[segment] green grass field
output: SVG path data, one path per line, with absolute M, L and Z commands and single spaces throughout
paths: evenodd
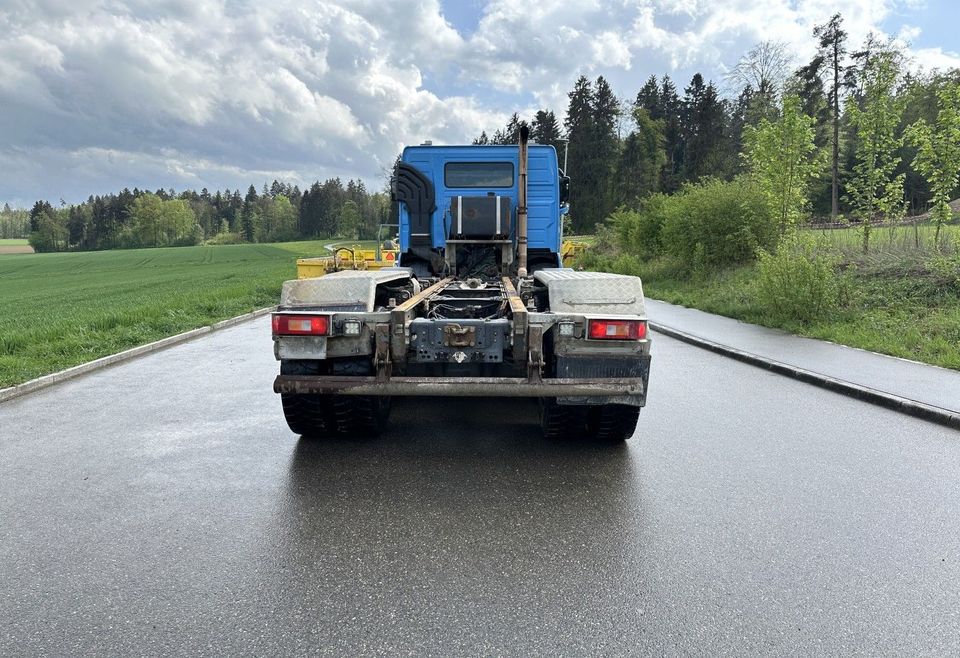
M 325 244 L 333 249 L 342 248 L 351 248 L 358 247 L 365 250 L 371 250 L 376 249 L 378 242 L 375 240 L 342 240 L 330 243 Z
M 26 239 L 14 238 L 2 238 L 0 241 L 0 246 L 27 246 L 30 242 Z
M 326 255 L 322 241 L 275 244 L 195 247 L 72 253 L 0 255 L 0 376 L 0 387 L 5 387 L 164 337 L 277 303 L 282 281 L 296 277 L 296 257 Z
M 910 253 L 914 254 L 918 252 L 930 253 L 934 251 L 935 226 L 928 224 L 914 226 L 873 227 L 870 237 L 870 253 L 876 255 Z M 843 254 L 856 255 L 862 252 L 862 234 L 859 228 L 853 226 L 849 228 L 823 230 L 809 229 L 809 231 L 825 238 L 829 244 L 836 248 Z M 939 240 L 942 250 L 948 253 L 952 251 L 960 234 L 960 226 L 954 224 L 942 226 Z

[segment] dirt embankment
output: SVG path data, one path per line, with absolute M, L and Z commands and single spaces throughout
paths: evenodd
M 0 255 L 11 254 L 31 254 L 35 252 L 32 247 L 28 245 L 0 245 Z

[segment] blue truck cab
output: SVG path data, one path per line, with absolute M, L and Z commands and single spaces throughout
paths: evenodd
M 393 183 L 394 206 L 399 227 L 400 264 L 417 267 L 432 262 L 432 274 L 438 274 L 442 256 L 449 247 L 448 242 L 458 239 L 510 241 L 510 253 L 516 250 L 520 193 L 518 150 L 516 146 L 500 145 L 444 146 L 426 144 L 404 148 Z M 527 237 L 531 269 L 561 266 L 562 215 L 566 213 L 564 193 L 567 184 L 558 167 L 557 154 L 553 146 L 530 144 L 528 154 L 527 203 Z M 492 222 L 490 230 L 483 229 L 485 219 Z M 499 227 L 494 223 L 499 208 Z

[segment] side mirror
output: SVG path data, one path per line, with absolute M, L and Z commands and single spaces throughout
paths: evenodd
M 570 178 L 562 174 L 559 179 L 559 199 L 561 204 L 568 203 L 570 192 Z

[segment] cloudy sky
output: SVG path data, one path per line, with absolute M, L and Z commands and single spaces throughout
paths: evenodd
M 840 10 L 854 45 L 871 31 L 908 40 L 915 68 L 960 67 L 960 44 L 955 31 L 960 11 L 947 0 L 540 0 L 529 5 L 515 0 L 269 0 L 0 0 L 0 201 L 27 207 L 39 198 L 71 202 L 124 188 L 236 188 L 278 179 L 300 184 L 333 176 L 363 179 L 378 188 L 383 171 L 403 145 L 432 138 L 436 143 L 458 143 L 501 126 L 513 110 L 528 115 L 541 106 L 564 112 L 567 93 L 578 74 L 607 76 L 620 96 L 633 97 L 649 74 L 671 73 L 681 89 L 695 71 L 717 80 L 756 42 L 766 39 L 784 40 L 799 63 L 813 55 L 811 28 Z

